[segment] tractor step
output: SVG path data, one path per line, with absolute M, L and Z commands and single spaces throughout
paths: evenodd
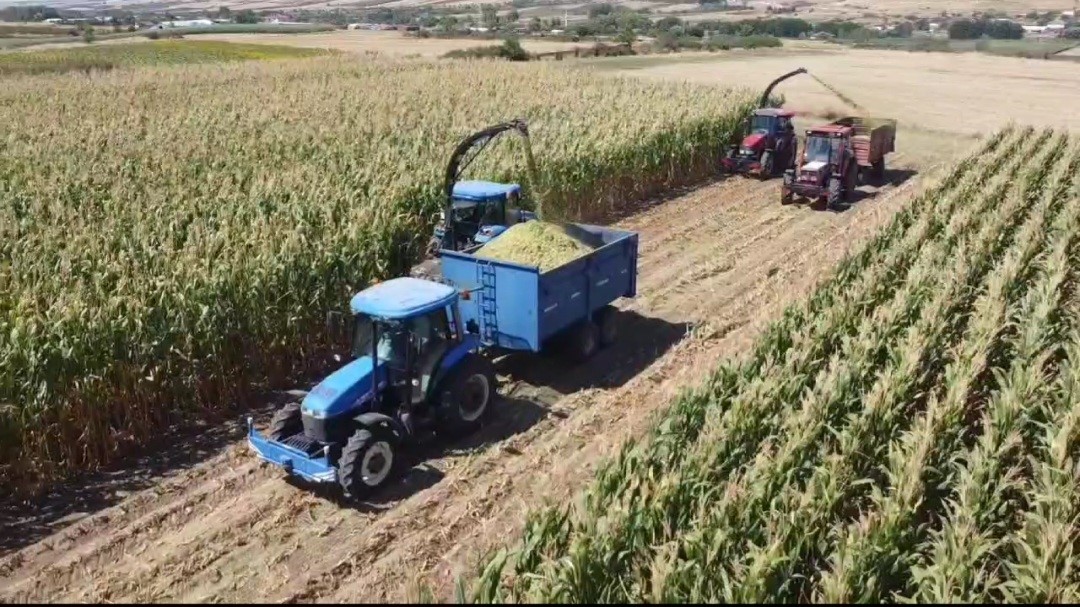
M 300 433 L 286 438 L 280 441 L 284 445 L 303 452 L 312 457 L 323 448 L 323 444 L 315 439 L 309 437 L 303 433 Z

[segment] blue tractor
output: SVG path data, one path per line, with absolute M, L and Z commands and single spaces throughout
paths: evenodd
M 472 246 L 485 244 L 514 224 L 535 219 L 537 214 L 518 208 L 521 197 L 521 186 L 515 183 L 507 184 L 476 180 L 460 180 L 462 174 L 490 143 L 504 133 L 517 133 L 523 140 L 530 180 L 535 185 L 536 170 L 532 154 L 527 123 L 522 118 L 491 126 L 469 136 L 457 146 L 447 167 L 444 183 L 445 206 L 439 213 L 433 235 L 428 244 L 426 252 L 426 260 L 436 258 L 440 250 L 460 251 Z
M 351 299 L 352 360 L 321 381 L 299 402 L 290 403 L 275 413 L 265 436 L 255 430 L 249 418 L 249 443 L 259 457 L 293 475 L 315 483 L 337 483 L 348 497 L 363 499 L 392 479 L 400 451 L 430 437 L 459 435 L 479 428 L 493 409 L 497 389 L 491 356 L 507 352 L 541 352 L 559 348 L 566 359 L 583 362 L 616 339 L 618 319 L 611 302 L 636 295 L 638 234 L 616 228 L 567 223 L 563 227 L 589 247 L 588 252 L 555 268 L 547 269 L 477 256 L 478 244 L 461 251 L 441 250 L 429 277 L 398 277 L 366 288 Z
M 413 277 L 402 277 L 379 283 L 355 295 L 349 303 L 353 317 L 351 361 L 321 381 L 299 402 L 289 403 L 274 414 L 266 438 L 249 428 L 249 442 L 261 458 L 311 482 L 337 482 L 348 496 L 361 499 L 385 483 L 394 471 L 399 445 L 419 440 L 424 433 L 458 434 L 478 427 L 490 410 L 496 391 L 494 365 L 479 353 L 479 337 L 451 321 L 458 313 L 458 291 L 449 285 Z

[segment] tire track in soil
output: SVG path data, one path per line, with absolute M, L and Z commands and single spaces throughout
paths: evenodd
M 655 206 L 618 224 L 641 233 L 639 297 L 619 306 L 646 317 L 622 333 L 622 348 L 603 353 L 587 367 L 565 371 L 558 378 L 584 386 L 564 393 L 513 376 L 513 397 L 532 396 L 540 413 L 523 425 L 518 404 L 509 404 L 483 432 L 490 444 L 450 450 L 413 469 L 401 482 L 400 495 L 377 508 L 350 508 L 284 482 L 279 475 L 256 462 L 242 442 L 214 457 L 0 560 L 0 601 L 266 600 L 408 600 L 410 586 L 420 574 L 448 597 L 456 574 L 471 566 L 479 552 L 516 538 L 527 510 L 547 500 L 566 501 L 588 481 L 598 461 L 614 452 L 625 439 L 641 432 L 681 386 L 702 379 L 721 357 L 739 352 L 781 307 L 804 295 L 849 247 L 856 246 L 890 218 L 914 183 L 888 187 L 839 214 L 777 203 L 778 181 L 759 182 L 736 177 Z M 699 334 L 671 336 L 669 348 L 649 324 L 705 326 Z M 625 382 L 617 379 L 624 364 L 639 370 Z M 532 360 L 533 371 L 547 364 Z

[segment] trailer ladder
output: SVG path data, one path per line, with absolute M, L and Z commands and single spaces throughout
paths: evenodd
M 497 344 L 498 328 L 497 312 L 495 292 L 496 286 L 496 270 L 490 263 L 478 261 L 477 266 L 479 288 L 477 292 L 477 300 L 481 318 L 481 334 L 485 342 Z

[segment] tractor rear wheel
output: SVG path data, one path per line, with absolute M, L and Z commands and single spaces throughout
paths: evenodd
M 467 354 L 446 379 L 440 398 L 441 420 L 451 434 L 463 434 L 477 429 L 489 414 L 497 391 L 494 367 L 489 360 L 478 354 Z
M 595 319 L 598 329 L 599 344 L 603 347 L 609 346 L 615 342 L 617 338 L 617 320 L 615 308 L 609 305 L 600 309 L 595 315 Z
M 381 487 L 392 477 L 396 461 L 395 440 L 385 432 L 371 428 L 361 428 L 351 436 L 342 451 L 338 463 L 338 481 L 347 496 L 355 500 L 364 499 Z
M 301 415 L 301 405 L 297 402 L 290 402 L 273 414 L 269 430 L 269 438 L 274 441 L 281 441 L 287 438 L 303 432 L 303 427 Z
M 842 194 L 842 199 L 846 202 L 850 202 L 854 199 L 856 188 L 858 187 L 859 183 L 858 177 L 862 169 L 854 162 L 852 162 L 844 179 L 845 182 Z

